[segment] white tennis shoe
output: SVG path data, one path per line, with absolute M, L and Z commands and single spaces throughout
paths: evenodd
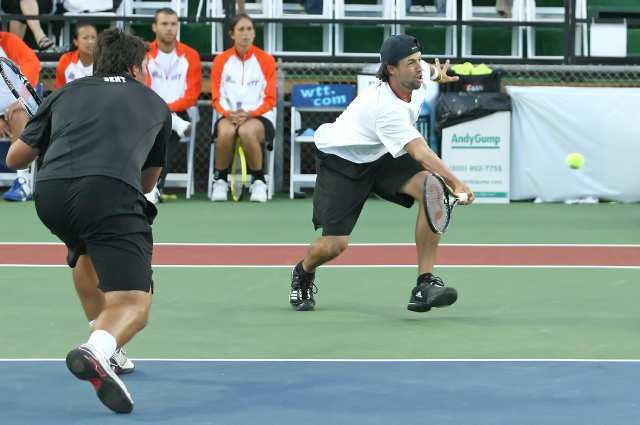
M 249 189 L 251 194 L 250 201 L 255 202 L 259 202 L 263 203 L 267 201 L 268 198 L 267 193 L 267 185 L 261 180 L 255 180 L 251 185 Z
M 214 181 L 212 189 L 211 200 L 215 202 L 223 201 L 227 201 L 229 185 L 224 179 L 218 179 Z
M 129 359 L 124 348 L 119 348 L 121 349 L 117 349 L 110 359 L 110 365 L 116 374 L 126 374 L 130 373 L 134 371 L 135 367 L 134 363 Z

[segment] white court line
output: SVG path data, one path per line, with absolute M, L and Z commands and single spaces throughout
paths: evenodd
M 205 358 L 201 359 L 193 358 L 132 358 L 133 361 L 154 362 L 208 362 L 232 363 L 236 362 L 253 363 L 262 362 L 285 363 L 310 362 L 327 363 L 410 363 L 414 362 L 427 363 L 440 363 L 444 362 L 459 363 L 548 363 L 552 362 L 563 363 L 640 363 L 640 359 L 569 359 L 561 358 L 557 359 L 549 358 L 500 358 L 492 359 L 474 358 L 470 359 L 456 358 L 448 359 L 444 358 L 424 359 L 372 359 L 352 358 L 323 359 L 297 358 L 293 359 L 261 358 L 254 359 L 250 358 Z M 23 362 L 27 363 L 40 362 L 61 362 L 65 359 L 55 358 L 0 358 L 0 362 Z
M 436 268 L 441 269 L 445 268 L 496 269 L 612 269 L 631 270 L 640 269 L 640 265 L 636 266 L 619 266 L 597 265 L 436 265 Z M 270 269 L 291 268 L 296 264 L 284 265 L 201 265 L 196 264 L 192 265 L 173 265 L 163 264 L 161 265 L 153 265 L 152 268 L 191 268 L 214 269 L 248 269 L 257 268 Z M 329 268 L 416 268 L 416 265 L 381 265 L 326 265 L 320 266 L 324 269 Z M 0 264 L 0 268 L 69 268 L 64 264 Z
M 450 244 L 444 243 L 439 246 L 458 247 L 629 247 L 633 248 L 640 247 L 640 244 L 573 244 L 561 243 L 555 244 L 523 243 L 497 243 L 493 244 L 485 243 L 454 243 Z M 253 246 L 261 247 L 280 246 L 307 246 L 311 243 L 213 243 L 166 242 L 154 243 L 155 246 L 231 246 L 236 247 Z M 349 246 L 415 246 L 415 243 L 403 242 L 401 243 L 350 243 Z M 64 245 L 59 242 L 0 242 L 0 246 L 3 245 Z

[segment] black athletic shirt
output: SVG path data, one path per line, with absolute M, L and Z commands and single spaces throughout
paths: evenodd
M 141 170 L 154 166 L 164 166 L 165 147 L 171 132 L 171 115 L 165 101 L 149 88 L 128 76 L 108 77 L 86 77 L 71 82 L 47 97 L 27 125 L 20 139 L 30 146 L 40 150 L 41 164 L 37 174 L 37 181 L 98 175 L 112 177 L 123 181 L 141 191 Z

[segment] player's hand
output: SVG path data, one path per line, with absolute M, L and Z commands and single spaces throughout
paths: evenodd
M 436 82 L 441 83 L 445 83 L 454 82 L 459 80 L 459 76 L 448 76 L 447 74 L 450 64 L 450 60 L 449 62 L 448 58 L 444 64 L 440 64 L 439 59 L 436 58 L 434 61 L 434 67 L 439 74 L 439 76 Z
M 4 113 L 4 117 L 7 122 L 11 121 L 15 113 L 19 111 L 22 113 L 26 112 L 24 108 L 20 102 L 15 102 L 9 106 L 5 111 Z
M 8 138 L 13 140 L 13 136 L 11 132 L 10 128 L 6 120 L 4 119 L 0 119 L 0 136 L 4 138 Z
M 458 182 L 453 188 L 454 195 L 455 194 L 461 194 L 463 193 L 467 195 L 467 199 L 465 201 L 461 200 L 458 202 L 463 205 L 468 205 L 472 203 L 475 199 L 475 195 L 467 185 L 462 182 Z

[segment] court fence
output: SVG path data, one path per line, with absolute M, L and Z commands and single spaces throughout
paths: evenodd
M 324 84 L 355 84 L 366 63 L 332 63 L 286 62 L 280 59 L 278 63 L 278 90 L 276 138 L 274 150 L 276 155 L 275 174 L 276 191 L 281 192 L 288 191 L 289 179 L 289 147 L 291 119 L 290 108 L 291 85 L 301 83 Z M 618 65 L 488 65 L 501 76 L 501 90 L 507 85 L 601 86 L 612 87 L 640 87 L 640 66 Z M 204 90 L 199 100 L 200 120 L 197 129 L 197 139 L 194 158 L 195 168 L 196 190 L 201 192 L 206 190 L 208 179 L 212 116 L 211 94 L 209 90 Z M 314 128 L 321 123 L 334 120 L 337 113 L 323 112 L 322 113 L 302 115 L 301 128 Z M 314 172 L 314 144 L 304 144 L 302 151 L 302 172 Z M 51 89 L 55 78 L 55 62 L 44 62 L 42 70 L 42 78 L 47 89 Z M 182 145 L 176 154 L 171 169 L 177 172 L 184 171 L 186 150 Z M 209 87 L 211 62 L 204 62 L 203 67 L 203 87 Z

